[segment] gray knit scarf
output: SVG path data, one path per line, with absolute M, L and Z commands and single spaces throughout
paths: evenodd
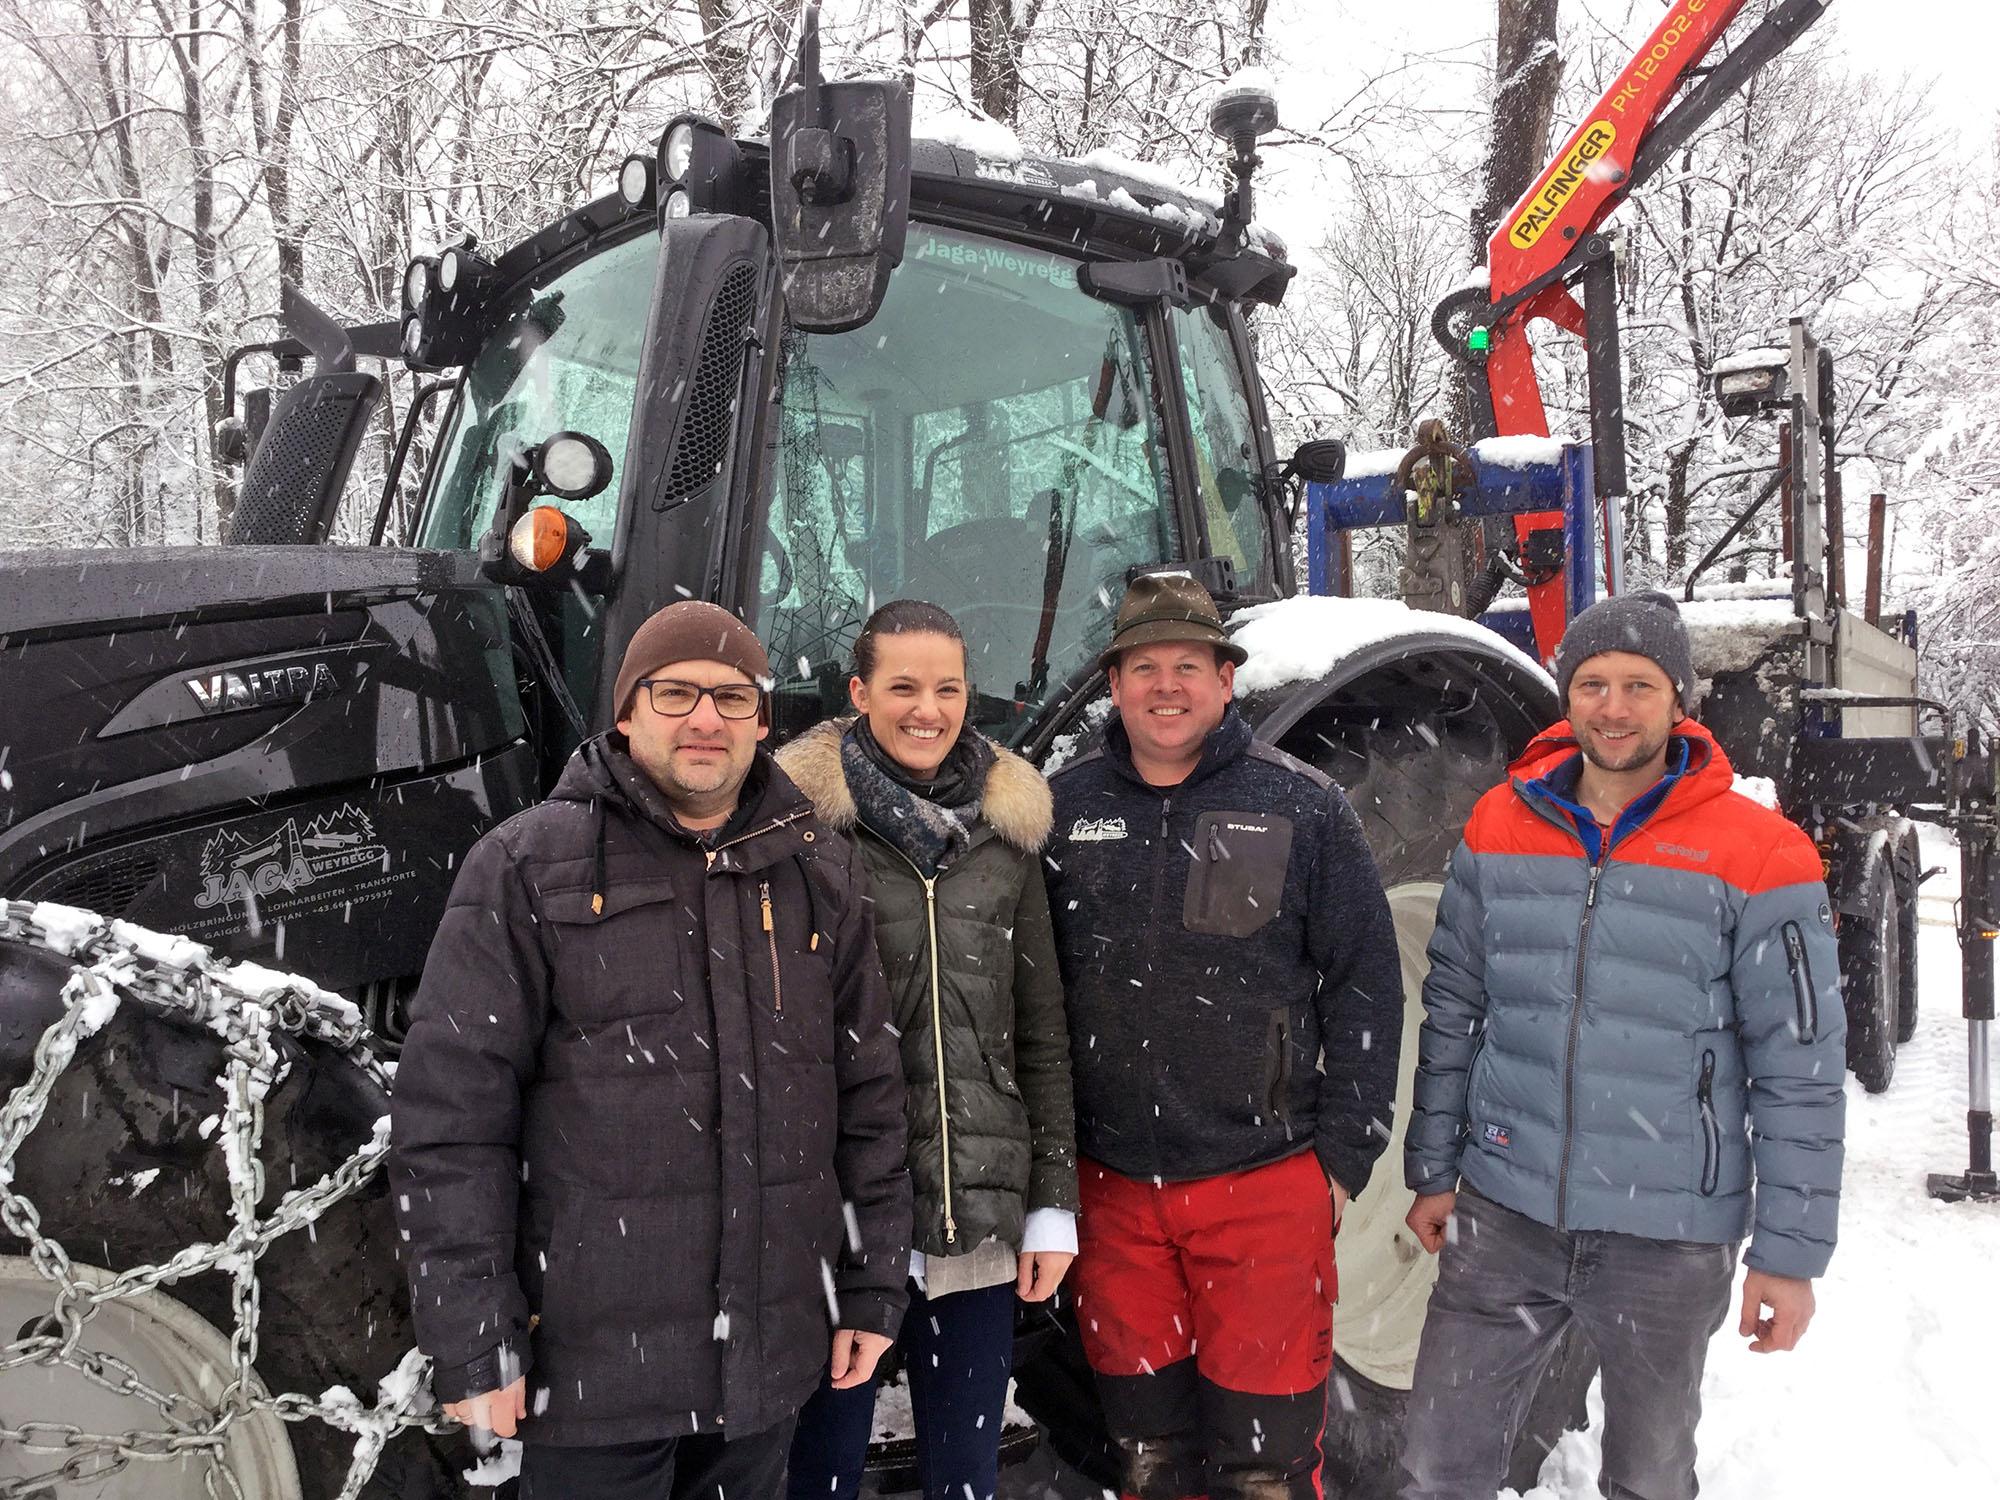
M 979 818 L 986 775 L 994 760 L 994 751 L 981 735 L 965 729 L 935 777 L 925 782 L 900 765 L 876 742 L 865 720 L 857 718 L 842 735 L 841 766 L 862 823 L 897 849 L 928 879 L 967 849 Z

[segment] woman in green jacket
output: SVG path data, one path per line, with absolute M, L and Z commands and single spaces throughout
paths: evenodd
M 1039 852 L 1051 829 L 1052 799 L 1040 774 L 1023 759 L 964 727 L 971 687 L 962 632 L 947 611 L 929 603 L 898 599 L 873 613 L 856 642 L 850 692 L 858 717 L 823 723 L 780 751 L 778 762 L 830 825 L 853 836 L 868 868 L 878 948 L 890 989 L 908 1089 L 908 1162 L 916 1201 L 912 1302 L 902 1328 L 920 1477 L 926 1500 L 986 1500 L 994 1494 L 1016 1300 L 1041 1301 L 1053 1294 L 1075 1253 L 1076 1172 L 1069 1043 Z M 846 1372 L 834 1369 L 802 1413 L 791 1456 L 791 1500 L 853 1500 L 873 1426 L 874 1384 L 843 1385 Z

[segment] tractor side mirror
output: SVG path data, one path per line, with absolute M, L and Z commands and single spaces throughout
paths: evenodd
M 799 86 L 779 96 L 772 105 L 770 165 L 771 220 L 791 322 L 810 332 L 842 332 L 865 324 L 879 309 L 890 273 L 903 257 L 909 210 L 911 107 L 907 89 L 897 80 L 858 80 L 827 84 L 819 77 L 818 6 L 808 6 L 800 47 Z

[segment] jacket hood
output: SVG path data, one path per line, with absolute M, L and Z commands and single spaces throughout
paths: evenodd
M 1689 749 L 1688 769 L 1673 792 L 1674 806 L 1683 808 L 1733 790 L 1734 772 L 1723 749 L 1706 728 L 1691 718 L 1683 718 L 1669 737 L 1687 742 Z M 1565 719 L 1538 734 L 1509 768 L 1509 779 L 1518 785 L 1541 779 L 1569 758 L 1580 753 L 1580 746 L 1570 722 Z
M 995 758 L 984 780 L 980 816 L 1003 841 L 1025 853 L 1037 853 L 1046 842 L 1053 826 L 1052 795 L 1042 775 L 1023 757 L 989 740 Z M 852 833 L 860 816 L 841 761 L 841 741 L 853 717 L 824 720 L 777 751 L 774 758 L 778 767 L 811 802 L 820 819 L 839 832 Z

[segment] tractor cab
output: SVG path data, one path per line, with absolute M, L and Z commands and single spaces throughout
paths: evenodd
M 647 614 L 679 597 L 711 598 L 737 611 L 771 647 L 774 727 L 781 738 L 844 708 L 850 644 L 875 605 L 900 596 L 926 597 L 959 617 L 973 646 L 974 723 L 997 740 L 1034 750 L 1080 705 L 1128 578 L 1151 567 L 1191 570 L 1228 607 L 1291 592 L 1290 525 L 1243 315 L 1280 298 L 1291 274 L 1281 245 L 1247 222 L 1255 134 L 1276 122 L 1267 97 L 1241 90 L 1218 101 L 1215 125 L 1237 148 L 1237 187 L 1226 200 L 1172 187 L 1136 164 L 1068 162 L 909 136 L 908 101 L 893 82 L 808 83 L 778 102 L 771 142 L 732 140 L 694 116 L 672 121 L 653 154 L 628 158 L 617 189 L 489 262 L 464 245 L 410 265 L 394 345 L 414 372 L 445 376 L 450 398 L 409 531 L 414 547 L 479 555 L 486 578 L 507 587 L 514 634 L 525 638 L 545 778 L 580 737 L 608 724 L 619 646 Z M 605 454 L 604 471 L 566 490 L 541 474 L 544 446 L 560 434 L 581 437 Z

